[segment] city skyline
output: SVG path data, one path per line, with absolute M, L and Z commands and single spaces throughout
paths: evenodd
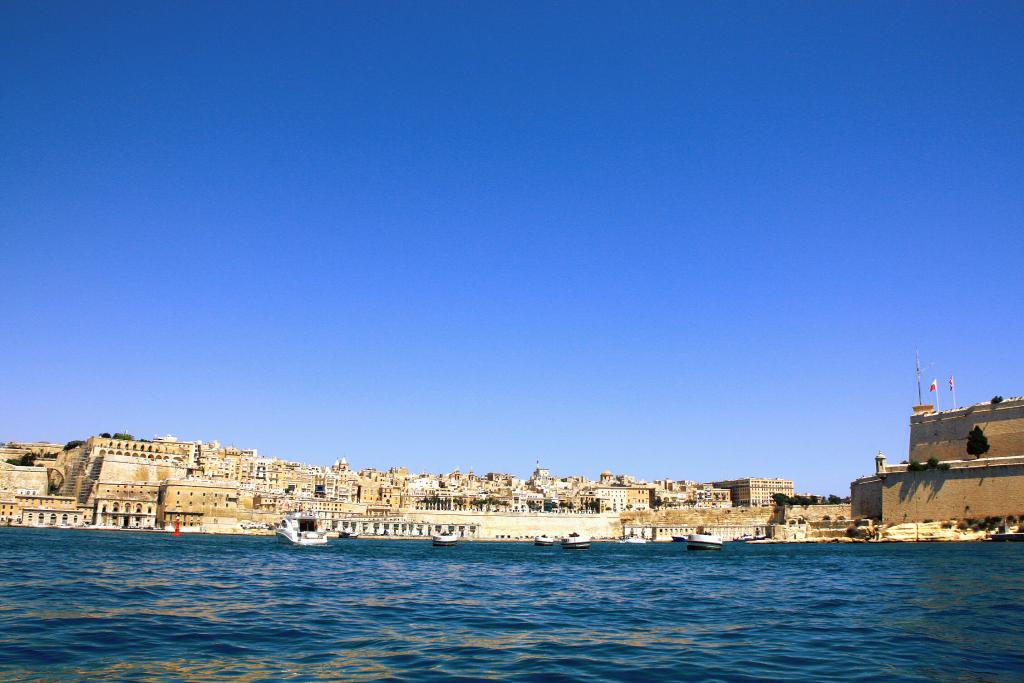
M 676 474 L 697 480 L 762 475 L 795 479 L 802 490 L 845 495 L 850 480 L 871 472 L 877 450 L 902 460 L 916 390 L 913 354 L 920 349 L 925 381 L 955 375 L 961 405 L 1021 393 L 1024 371 L 1011 340 L 1022 335 L 1024 177 L 1018 155 L 1024 131 L 1024 12 L 1016 5 L 778 5 L 770 7 L 569 5 L 463 6 L 250 5 L 238 8 L 10 3 L 0 10 L 3 93 L 0 240 L 5 266 L 0 440 L 74 439 L 105 428 L 218 437 L 297 461 L 324 464 L 342 454 L 364 465 L 404 464 L 414 470 L 527 470 L 536 458 L 559 472 L 627 469 L 646 478 Z

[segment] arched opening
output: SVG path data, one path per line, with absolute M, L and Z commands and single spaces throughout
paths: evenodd
M 113 513 L 117 513 L 119 511 L 119 507 L 118 503 L 114 502 L 112 506 L 112 511 Z
M 62 515 L 61 520 L 61 525 L 63 526 L 67 526 L 68 522 L 68 516 L 66 513 Z
M 141 514 L 142 510 L 142 508 L 141 504 L 138 504 L 136 507 L 136 514 Z
M 50 518 L 50 524 L 55 526 L 57 522 L 57 517 L 55 513 L 51 513 Z

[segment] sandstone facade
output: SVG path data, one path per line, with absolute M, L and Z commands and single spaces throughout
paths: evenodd
M 931 457 L 943 461 L 955 461 L 971 459 L 966 450 L 967 434 L 976 426 L 982 427 L 991 448 L 983 457 L 991 458 L 1024 455 L 1024 397 L 1017 397 L 996 404 L 982 403 L 959 409 L 940 412 L 928 412 L 911 417 L 909 456 L 910 461 L 927 462 Z

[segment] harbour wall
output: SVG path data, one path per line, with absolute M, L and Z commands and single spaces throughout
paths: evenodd
M 476 525 L 478 538 L 493 539 L 527 539 L 544 534 L 560 537 L 574 532 L 598 538 L 611 538 L 622 536 L 622 525 L 618 513 L 584 514 L 537 513 L 502 513 L 475 511 L 426 511 L 404 510 L 397 513 L 412 522 L 451 526 Z
M 768 534 L 774 509 L 770 507 L 742 507 L 738 508 L 629 511 L 621 513 L 623 534 L 627 536 L 638 536 L 652 540 L 667 541 L 673 536 L 683 536 L 693 533 L 700 532 L 716 534 L 726 540 L 731 540 L 746 535 L 758 536 Z

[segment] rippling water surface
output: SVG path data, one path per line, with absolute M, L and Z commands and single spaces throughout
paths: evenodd
M 1024 681 L 1024 544 L 729 545 L 720 553 L 688 553 L 682 544 L 598 545 L 581 553 L 509 543 L 464 543 L 450 549 L 418 541 L 336 540 L 323 549 L 280 546 L 270 537 L 228 537 L 0 528 L 0 681 L 313 681 L 379 679 L 442 680 L 905 680 Z

